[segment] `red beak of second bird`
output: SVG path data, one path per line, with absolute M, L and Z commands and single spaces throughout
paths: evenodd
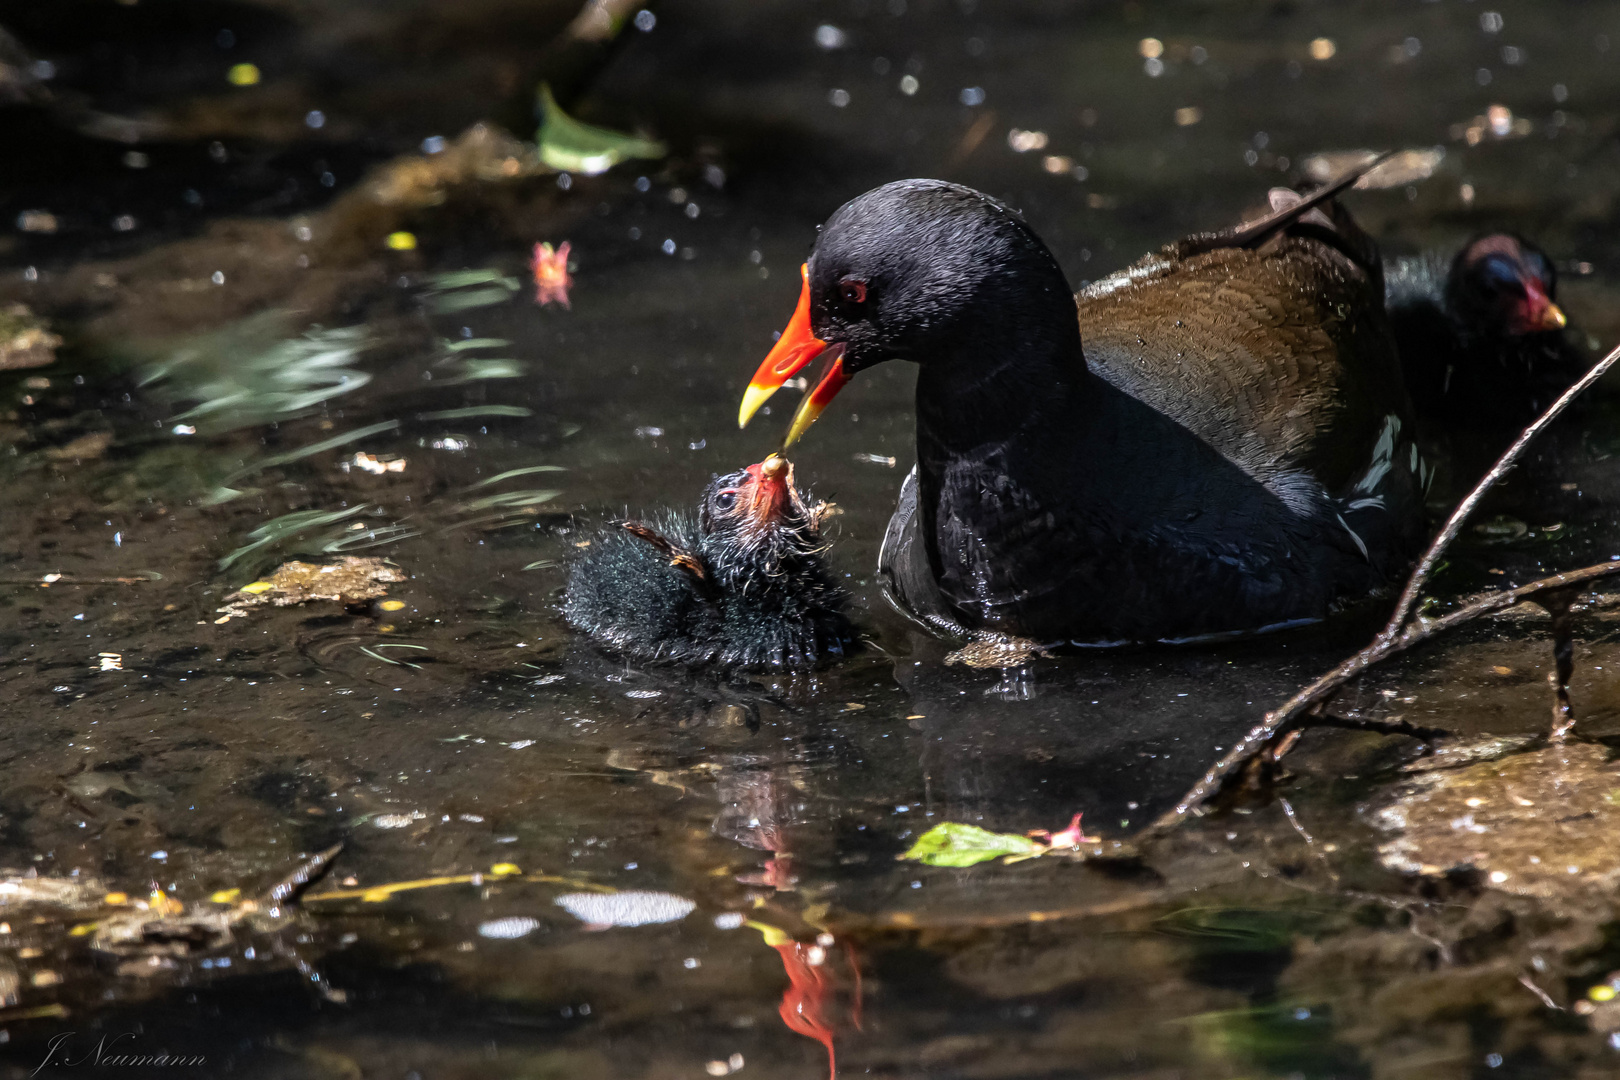
M 1527 276 L 1523 281 L 1526 296 L 1518 312 L 1517 325 L 1513 328 L 1522 334 L 1562 330 L 1567 324 L 1567 318 L 1559 306 L 1553 302 L 1539 281 Z
M 797 307 L 786 328 L 755 374 L 744 396 L 739 412 L 739 427 L 745 426 L 762 405 L 786 382 L 824 352 L 833 358 L 820 380 L 801 402 L 783 444 L 784 449 L 796 441 L 815 420 L 851 377 L 845 370 L 842 360 L 843 345 L 831 346 L 811 332 L 810 294 L 807 266 L 800 268 L 803 285 Z

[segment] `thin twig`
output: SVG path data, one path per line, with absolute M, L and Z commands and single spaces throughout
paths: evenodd
M 1324 712 L 1311 718 L 1305 726 L 1316 727 L 1335 727 L 1350 730 L 1368 731 L 1386 735 L 1404 735 L 1427 743 L 1456 734 L 1446 729 L 1419 726 L 1402 719 L 1347 718 Z
M 1403 591 L 1394 611 L 1379 637 L 1392 639 L 1402 631 L 1417 603 L 1421 592 L 1439 559 L 1459 533 L 1465 521 L 1492 487 L 1513 468 L 1525 448 L 1562 413 L 1571 402 L 1600 378 L 1620 359 L 1620 347 L 1616 347 L 1567 390 L 1521 434 L 1457 507 L 1424 553 Z
M 1519 587 L 1493 594 L 1439 618 L 1417 620 L 1392 639 L 1380 635 L 1374 642 L 1305 688 L 1268 715 L 1226 754 L 1177 804 L 1146 829 L 1143 839 L 1165 832 L 1202 808 L 1222 787 L 1226 778 L 1284 731 L 1298 725 L 1304 712 L 1371 666 L 1456 625 L 1514 605 L 1539 593 L 1573 586 L 1620 574 L 1620 560 L 1546 577 Z
M 1439 619 L 1411 621 L 1413 611 L 1433 569 L 1487 492 L 1515 466 L 1524 449 L 1578 397 L 1620 360 L 1620 347 L 1616 347 L 1552 403 L 1511 445 L 1457 507 L 1423 555 L 1409 579 L 1386 626 L 1367 647 L 1316 680 L 1271 713 L 1226 754 L 1177 804 L 1146 829 L 1143 840 L 1161 834 L 1197 812 L 1219 791 L 1229 775 L 1253 756 L 1264 751 L 1278 734 L 1297 723 L 1305 710 L 1319 703 L 1365 669 L 1456 624 L 1511 605 L 1531 595 L 1620 573 L 1620 562 L 1601 564 L 1543 579 L 1481 600 Z
M 262 898 L 262 904 L 272 908 L 286 904 L 293 904 L 307 887 L 325 874 L 331 863 L 344 847 L 341 841 L 305 860 L 268 890 Z

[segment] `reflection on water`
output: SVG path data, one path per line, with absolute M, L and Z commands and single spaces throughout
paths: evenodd
M 324 33 L 252 4 L 209 13 L 207 33 L 167 61 L 178 87 L 138 86 L 166 140 L 114 147 L 85 134 L 68 82 L 94 96 L 116 75 L 38 14 L 7 15 L 24 46 L 61 68 L 47 107 L 0 116 L 38 146 L 8 193 L 0 301 L 25 303 L 64 338 L 49 366 L 1 365 L 0 674 L 13 707 L 0 746 L 0 1075 L 26 1076 L 67 1030 L 79 1058 L 104 1034 L 250 1076 L 945 1076 L 1576 1076 L 1612 1072 L 1614 905 L 1602 890 L 1496 888 L 1504 848 L 1474 851 L 1453 800 L 1511 798 L 1479 756 L 1430 801 L 1448 816 L 1406 835 L 1420 873 L 1380 865 L 1381 817 L 1417 746 L 1362 733 L 1311 733 L 1284 802 L 1193 826 L 1139 863 L 1045 859 L 951 870 L 894 858 L 945 820 L 1018 833 L 1071 820 L 1113 840 L 1150 821 L 1270 706 L 1368 639 L 1379 611 L 1264 641 L 1039 657 L 1007 673 L 964 670 L 887 607 L 873 586 L 876 548 L 912 451 L 907 370 L 871 370 L 795 453 L 797 476 L 839 507 L 830 556 L 870 650 L 809 678 L 720 678 L 624 664 L 575 640 L 556 612 L 567 563 L 604 522 L 685 502 L 714 474 L 762 458 L 771 434 L 735 429 L 735 389 L 770 343 L 816 225 L 843 199 L 905 174 L 959 179 L 1021 206 L 1078 286 L 1185 232 L 1226 223 L 1320 154 L 1399 146 L 1424 168 L 1348 201 L 1390 252 L 1453 247 L 1484 228 L 1523 230 L 1551 252 L 1587 348 L 1615 340 L 1614 14 L 1604 6 L 1446 3 L 1383 9 L 893 3 L 667 6 L 639 21 L 574 114 L 668 141 L 670 157 L 563 179 L 492 128 L 455 133 L 501 108 L 501 64 L 572 17 L 574 5 L 433 10 L 414 29 L 346 3 Z M 1435 583 L 1444 598 L 1610 557 L 1616 532 L 1610 406 L 1564 422 L 1500 494 Z M 1505 738 L 1540 734 L 1547 716 L 1545 619 L 1517 609 L 1370 675 L 1335 702 L 1338 711 Z M 1574 702 L 1591 736 L 1617 733 L 1613 607 L 1597 602 L 1578 613 Z M 1440 502 L 1498 453 L 1493 434 L 1434 431 Z M 345 847 L 301 906 L 248 916 L 242 905 L 339 840 Z M 138 74 L 162 51 L 146 5 L 115 6 Z M 366 570 L 335 590 L 276 571 L 346 557 Z M 304 72 L 324 46 L 371 58 L 320 83 Z M 1541 857 L 1561 825 L 1542 822 L 1506 854 Z M 1597 802 L 1574 831 L 1601 847 L 1607 822 Z M 233 88 L 223 73 L 251 61 L 264 84 Z M 414 44 L 453 42 L 426 70 Z

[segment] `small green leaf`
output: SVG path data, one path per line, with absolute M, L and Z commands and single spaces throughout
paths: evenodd
M 973 825 L 947 822 L 939 824 L 921 836 L 900 858 L 918 861 L 930 866 L 965 867 L 1003 856 L 1029 856 L 1039 853 L 1043 846 L 1026 836 L 994 833 Z
M 561 171 L 599 174 L 624 161 L 637 158 L 654 159 L 663 157 L 668 150 L 661 142 L 586 124 L 569 117 L 557 104 L 548 85 L 543 82 L 538 91 L 544 118 L 537 137 L 539 159 L 545 164 Z

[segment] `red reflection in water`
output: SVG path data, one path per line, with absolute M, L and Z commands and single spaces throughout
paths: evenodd
M 554 249 L 550 243 L 538 243 L 534 246 L 531 267 L 536 288 L 535 302 L 542 306 L 556 301 L 565 308 L 570 308 L 569 291 L 573 282 L 568 270 L 568 261 L 571 245 L 566 241 Z
M 819 1041 L 828 1053 L 830 1080 L 836 1080 L 835 1035 L 839 1026 L 833 1015 L 837 1008 L 837 985 L 829 964 L 827 950 L 818 944 L 785 941 L 773 945 L 781 959 L 790 983 L 779 1006 L 779 1014 L 788 1028 L 798 1034 Z M 861 1029 L 861 983 L 858 963 L 853 949 L 846 942 L 845 949 L 853 979 L 853 996 L 849 1021 L 857 1029 Z

